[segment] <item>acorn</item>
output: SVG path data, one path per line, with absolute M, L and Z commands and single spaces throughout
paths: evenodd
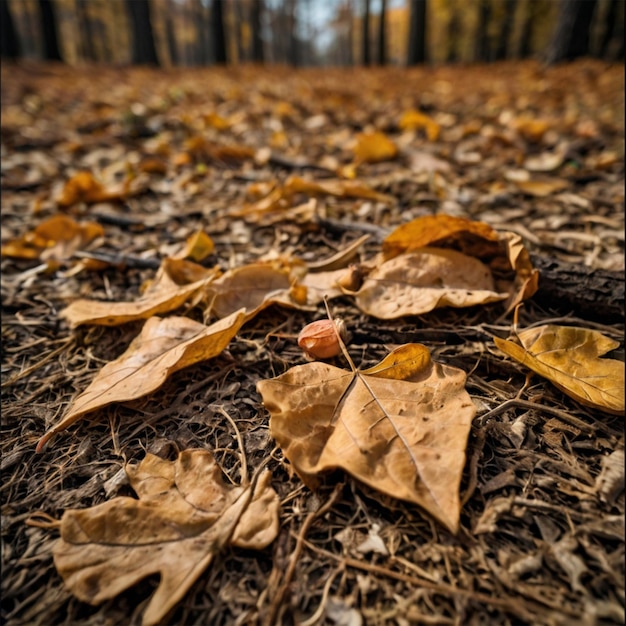
M 334 320 L 324 319 L 313 322 L 305 326 L 298 335 L 298 344 L 303 351 L 312 359 L 326 359 L 334 357 L 341 353 L 341 347 L 337 332 L 344 343 L 347 339 L 347 334 L 345 323 L 340 318 Z

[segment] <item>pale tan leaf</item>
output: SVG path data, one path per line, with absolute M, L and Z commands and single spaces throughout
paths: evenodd
M 114 402 L 124 402 L 145 396 L 160 387 L 169 375 L 192 364 L 215 357 L 223 351 L 245 321 L 245 311 L 239 310 L 209 326 L 204 325 L 185 317 L 172 317 L 163 319 L 154 317 L 147 320 L 141 332 L 120 357 L 104 366 L 91 383 L 74 401 L 63 418 L 45 433 L 38 443 L 37 452 L 41 450 L 53 435 L 65 429 L 86 414 Z
M 273 304 L 278 304 L 294 308 L 301 308 L 305 305 L 292 298 L 291 291 L 293 281 L 289 267 L 283 267 L 269 263 L 253 263 L 230 270 L 207 286 L 207 297 L 209 304 L 208 312 L 214 313 L 219 317 L 223 317 L 241 308 L 246 308 L 247 319 L 253 317 L 261 310 Z
M 71 327 L 87 324 L 110 326 L 118 325 L 175 310 L 189 300 L 218 275 L 219 271 L 215 269 L 207 269 L 190 261 L 179 259 L 165 258 L 154 281 L 140 298 L 134 301 L 124 302 L 108 302 L 85 299 L 76 300 L 59 313 L 67 320 Z
M 508 297 L 508 293 L 497 293 L 490 269 L 478 260 L 453 250 L 432 248 L 424 248 L 410 253 L 400 255 L 385 262 L 366 277 L 361 288 L 355 295 L 357 306 L 366 313 L 382 319 L 392 319 L 407 315 L 415 315 L 422 314 L 442 306 L 463 307 L 503 300 Z
M 181 452 L 176 460 L 171 462 L 149 454 L 136 466 L 129 464 L 125 467 L 131 486 L 140 498 L 120 497 L 85 510 L 66 510 L 61 520 L 61 537 L 53 551 L 55 565 L 69 590 L 82 601 L 95 605 L 112 598 L 150 575 L 160 574 L 159 583 L 143 614 L 142 625 L 147 626 L 160 623 L 182 598 L 219 552 L 229 544 L 251 549 L 260 549 L 272 542 L 278 531 L 279 498 L 270 485 L 271 475 L 265 471 L 252 486 L 232 487 L 224 485 L 221 471 L 209 451 L 193 449 Z
M 516 332 L 515 338 L 505 340 L 494 336 L 494 341 L 499 349 L 538 374 L 545 377 L 565 393 L 582 404 L 618 415 L 623 414 L 625 406 L 624 381 L 624 362 L 600 357 L 619 346 L 619 343 L 594 330 L 581 328 L 551 325 L 545 325 Z
M 538 197 L 546 197 L 556 192 L 561 191 L 569 186 L 569 184 L 566 180 L 560 179 L 552 179 L 548 180 L 539 180 L 517 181 L 514 183 L 521 191 L 528 195 Z
M 418 343 L 400 347 L 378 365 L 365 371 L 347 371 L 319 361 L 294 367 L 277 378 L 258 382 L 257 388 L 270 415 L 270 431 L 297 473 L 308 486 L 316 487 L 321 472 L 341 468 L 368 485 L 392 496 L 417 503 L 454 532 L 458 529 L 460 510 L 459 487 L 465 460 L 465 449 L 475 407 L 465 389 L 465 373 L 456 368 L 432 362 L 427 348 Z

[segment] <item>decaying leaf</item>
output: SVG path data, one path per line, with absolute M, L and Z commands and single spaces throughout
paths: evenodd
M 403 113 L 399 122 L 399 127 L 403 130 L 419 130 L 424 129 L 429 140 L 430 141 L 437 141 L 440 133 L 440 125 L 434 120 L 425 114 L 411 108 Z
M 26 259 L 40 259 L 48 261 L 62 261 L 70 258 L 78 250 L 82 249 L 95 239 L 104 235 L 103 226 L 94 222 L 77 223 L 72 217 L 61 214 L 57 214 L 41 223 L 31 232 L 27 233 L 21 237 L 8 242 L 2 246 L 1 251 L 2 256 Z
M 398 153 L 398 149 L 394 142 L 381 132 L 375 131 L 376 132 L 362 133 L 358 134 L 354 151 L 355 158 L 358 163 L 374 163 L 394 159 Z
M 193 262 L 182 259 L 165 258 L 155 279 L 139 299 L 129 302 L 110 302 L 79 299 L 73 302 L 59 313 L 69 322 L 71 327 L 87 324 L 114 326 L 175 310 L 190 299 L 219 274 L 219 270 L 207 269 Z
M 582 404 L 614 414 L 622 415 L 625 407 L 624 380 L 624 363 L 618 360 L 601 358 L 604 354 L 619 347 L 619 343 L 594 330 L 581 328 L 551 325 L 544 325 L 517 332 L 513 338 L 505 340 L 494 336 L 494 341 L 499 349 L 538 374 L 547 378 L 562 391 Z
M 182 451 L 175 461 L 167 461 L 149 453 L 138 465 L 127 464 L 125 468 L 130 484 L 139 498 L 119 497 L 89 509 L 65 511 L 61 520 L 61 536 L 53 551 L 55 566 L 69 589 L 79 600 L 95 605 L 112 598 L 150 575 L 160 574 L 160 581 L 143 614 L 142 625 L 147 626 L 160 623 L 182 598 L 220 551 L 229 545 L 250 549 L 262 549 L 273 541 L 278 531 L 279 498 L 270 485 L 271 475 L 267 470 L 251 485 L 233 487 L 224 485 L 222 472 L 210 452 L 198 448 Z
M 124 402 L 145 396 L 160 387 L 169 375 L 192 364 L 215 357 L 223 351 L 245 321 L 245 311 L 241 309 L 207 327 L 185 317 L 151 318 L 147 320 L 141 332 L 120 357 L 104 366 L 91 383 L 74 401 L 63 418 L 45 433 L 37 444 L 36 452 L 40 452 L 53 435 L 65 429 L 86 414 L 114 402 Z
M 65 184 L 60 194 L 57 199 L 57 204 L 61 207 L 68 207 L 80 202 L 84 202 L 90 204 L 101 202 L 118 200 L 124 197 L 126 190 L 122 188 L 113 190 L 108 190 L 88 171 L 81 171 L 70 178 Z
M 322 362 L 314 362 L 294 367 L 277 378 L 258 382 L 257 388 L 270 415 L 270 431 L 301 478 L 312 489 L 318 484 L 320 472 L 340 468 L 372 487 L 388 494 L 420 505 L 453 532 L 458 530 L 460 510 L 459 487 L 465 460 L 465 448 L 475 408 L 464 387 L 465 373 L 457 368 L 433 362 L 427 348 L 420 344 L 407 344 L 397 348 L 376 366 L 362 371 L 347 371 Z
M 291 288 L 294 281 L 290 272 L 290 268 L 281 267 L 280 264 L 264 263 L 259 262 L 246 265 L 230 270 L 207 286 L 207 298 L 209 302 L 209 308 L 207 312 L 215 313 L 218 317 L 224 317 L 241 308 L 245 308 L 248 319 L 254 316 L 263 309 L 273 304 L 278 304 L 300 309 L 303 305 L 292 298 L 291 293 Z
M 507 300 L 506 305 L 508 312 L 521 301 L 532 296 L 538 288 L 538 272 L 533 267 L 528 252 L 524 246 L 521 237 L 515 233 L 505 232 L 497 232 L 487 224 L 449 215 L 442 214 L 433 216 L 424 216 L 399 226 L 384 239 L 381 256 L 387 261 L 399 255 L 421 251 L 424 247 L 452 249 L 471 257 L 468 276 L 474 276 L 475 261 L 479 260 L 493 277 L 494 285 L 491 289 L 500 295 L 499 300 Z M 464 306 L 493 301 L 492 299 L 484 300 L 469 297 L 467 304 L 451 304 L 451 306 Z M 456 288 L 471 291 L 475 289 L 469 280 L 465 288 L 463 282 L 456 281 Z M 445 278 L 438 280 L 433 274 L 434 287 L 440 287 Z M 457 278 L 462 276 L 463 268 L 456 268 Z M 451 299 L 459 301 L 458 294 Z M 434 266 L 438 262 L 433 260 Z
M 595 484 L 595 488 L 601 499 L 609 504 L 613 504 L 620 493 L 624 490 L 625 480 L 625 472 L 624 463 L 625 459 L 624 448 L 612 451 L 614 452 L 602 458 L 602 466 L 601 471 L 596 480 Z
M 367 276 L 362 286 L 355 295 L 356 302 L 360 309 L 369 314 L 382 319 L 392 319 L 407 315 L 416 315 L 425 313 L 442 306 L 463 307 L 503 300 L 508 297 L 508 293 L 498 293 L 495 289 L 494 281 L 489 268 L 477 259 L 452 250 L 432 248 L 424 248 L 414 252 L 401 255 L 386 261 Z

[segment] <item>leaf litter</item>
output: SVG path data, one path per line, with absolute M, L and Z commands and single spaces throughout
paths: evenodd
M 3 471 L 3 619 L 9 623 L 85 623 L 100 619 L 139 622 L 157 582 L 148 577 L 97 608 L 71 599 L 52 563 L 54 532 L 37 526 L 38 510 L 59 519 L 65 511 L 80 515 L 129 495 L 129 487 L 116 479 L 122 467 L 156 457 L 166 461 L 195 448 L 212 453 L 231 485 L 243 484 L 242 459 L 254 470 L 267 463 L 281 503 L 279 536 L 259 552 L 227 546 L 172 608 L 171 622 L 276 624 L 344 613 L 373 624 L 414 620 L 544 624 L 623 621 L 623 473 L 618 470 L 624 435 L 619 417 L 582 404 L 495 350 L 492 338 L 510 336 L 507 313 L 521 301 L 520 328 L 564 323 L 623 342 L 623 326 L 544 309 L 534 301 L 533 254 L 607 270 L 623 270 L 623 78 L 614 69 L 587 61 L 552 70 L 529 64 L 493 66 L 485 83 L 479 68 L 444 68 L 399 80 L 394 68 L 368 71 L 347 81 L 341 70 L 309 71 L 301 82 L 278 70 L 241 70 L 237 77 L 217 70 L 184 70 L 171 88 L 147 70 L 102 70 L 100 104 L 89 106 L 89 76 L 54 67 L 28 75 L 17 67 L 3 84 L 3 245 L 18 240 L 45 220 L 64 213 L 78 224 L 98 221 L 104 232 L 88 243 L 88 250 L 123 262 L 95 267 L 71 251 L 42 272 L 33 260 L 3 256 Z M 477 411 L 456 462 L 463 467 L 444 493 L 459 500 L 457 535 L 453 536 L 422 507 L 341 470 L 315 474 L 316 488 L 304 487 L 294 460 L 276 444 L 255 386 L 308 366 L 356 377 L 337 362 L 307 364 L 296 338 L 305 324 L 327 316 L 320 306 L 325 295 L 349 331 L 348 351 L 359 358 L 361 378 L 401 345 L 424 343 L 436 366 L 466 373 L 465 390 Z M 176 369 L 151 391 L 98 406 L 36 457 L 33 448 L 47 426 L 58 424 L 89 385 L 130 346 L 151 315 L 209 326 L 244 305 L 245 322 L 219 353 Z M 386 263 L 428 249 L 478 262 L 488 269 L 500 301 L 421 310 L 385 321 L 356 308 L 359 289 Z M 121 302 L 132 311 L 153 282 L 170 288 L 162 307 L 105 326 L 79 321 L 72 330 L 58 314 L 78 300 L 104 303 L 103 316 Z M 434 215 L 439 225 L 461 217 L 467 228 L 430 239 L 385 257 L 385 238 L 403 225 Z M 345 555 L 336 536 L 349 528 L 384 549 Z M 36 85 L 40 100 L 37 116 L 22 104 L 22 85 Z M 567 100 L 567 116 L 550 95 L 565 87 L 576 96 Z M 132 121 L 147 132 L 134 133 L 119 103 L 143 112 Z M 106 115 L 110 136 L 82 130 Z M 483 84 L 480 100 L 467 102 L 457 94 L 472 94 Z M 29 116 L 29 141 L 22 137 L 23 116 Z M 75 106 L 62 107 L 63 100 L 81 92 Z M 421 111 L 416 93 L 428 99 L 428 113 Z M 162 263 L 156 274 L 139 260 Z M 167 300 L 197 282 L 179 301 Z M 445 294 L 445 273 L 434 284 Z M 539 74 L 550 90 L 536 89 Z M 211 239 L 192 242 L 200 231 Z M 380 379 L 387 386 L 408 381 Z

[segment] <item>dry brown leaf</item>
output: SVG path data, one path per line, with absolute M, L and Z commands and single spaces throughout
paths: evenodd
M 21 237 L 8 242 L 0 248 L 2 256 L 26 259 L 36 259 L 62 261 L 70 258 L 78 250 L 82 249 L 95 239 L 104 235 L 103 226 L 94 222 L 77 223 L 73 218 L 62 214 L 57 214 L 41 223 L 31 232 L 27 233 Z
M 379 491 L 420 505 L 453 532 L 458 530 L 460 511 L 459 486 L 464 465 L 467 440 L 475 408 L 464 387 L 466 374 L 457 368 L 432 362 L 427 348 L 420 344 L 407 344 L 396 349 L 377 365 L 365 371 L 347 371 L 322 362 L 314 362 L 294 367 L 277 378 L 258 382 L 257 388 L 270 415 L 270 431 L 302 480 L 312 489 L 318 484 L 320 472 L 340 468 Z
M 558 179 L 552 179 L 550 180 L 521 180 L 514 183 L 521 191 L 528 195 L 538 197 L 546 197 L 556 192 L 561 191 L 569 186 L 569 184 L 566 180 Z
M 120 357 L 104 366 L 91 383 L 74 401 L 62 419 L 46 432 L 37 444 L 38 453 L 55 433 L 62 431 L 88 413 L 114 402 L 123 402 L 142 397 L 159 388 L 169 375 L 189 365 L 215 357 L 223 351 L 245 321 L 245 314 L 242 309 L 208 326 L 183 317 L 158 318 L 154 317 L 147 320 L 141 332 Z
M 366 313 L 382 319 L 392 319 L 407 315 L 420 315 L 442 306 L 465 307 L 508 299 L 508 293 L 497 293 L 490 269 L 480 261 L 454 250 L 434 248 L 424 248 L 388 260 L 368 274 L 355 296 L 357 306 Z
M 177 309 L 190 299 L 219 274 L 219 270 L 209 270 L 195 263 L 181 259 L 165 258 L 155 279 L 140 298 L 132 302 L 108 302 L 83 299 L 76 300 L 60 312 L 61 317 L 65 318 L 72 327 L 87 324 L 114 326 L 141 319 L 146 319 L 152 316 Z
M 387 137 L 383 132 L 375 131 L 376 132 L 360 133 L 357 136 L 354 151 L 355 158 L 358 163 L 375 163 L 394 159 L 398 154 L 398 149 L 394 142 Z
M 292 176 L 285 182 L 285 188 L 292 193 L 303 193 L 319 195 L 327 195 L 350 198 L 361 198 L 374 200 L 382 202 L 389 203 L 393 201 L 393 197 L 376 191 L 364 183 L 359 181 L 341 180 L 328 180 L 314 181 Z
M 625 407 L 624 378 L 624 365 L 622 361 L 600 357 L 619 346 L 619 342 L 613 340 L 594 330 L 581 328 L 551 325 L 544 325 L 517 332 L 515 338 L 506 340 L 494 336 L 494 341 L 499 349 L 538 374 L 547 378 L 562 391 L 582 404 L 614 414 L 622 415 Z
M 265 470 L 252 485 L 232 487 L 224 484 L 221 471 L 210 452 L 198 448 L 182 451 L 174 462 L 149 454 L 137 465 L 127 464 L 125 468 L 130 484 L 140 499 L 120 497 L 88 509 L 65 511 L 60 524 L 61 536 L 53 551 L 55 566 L 69 589 L 79 600 L 95 605 L 112 598 L 149 576 L 159 574 L 159 583 L 143 614 L 142 625 L 147 626 L 160 623 L 182 598 L 220 551 L 229 545 L 250 549 L 262 549 L 273 541 L 278 531 L 279 498 L 270 484 L 271 474 Z
M 533 268 L 529 254 L 518 234 L 507 232 L 497 232 L 484 222 L 476 222 L 463 218 L 441 214 L 442 215 L 420 217 L 395 229 L 383 242 L 383 258 L 390 259 L 400 254 L 417 250 L 425 246 L 444 248 L 451 248 L 488 264 L 495 280 L 495 291 L 499 294 L 508 293 L 507 312 L 523 300 L 532 296 L 538 288 L 538 272 Z
M 214 243 L 210 236 L 203 231 L 199 230 L 189 236 L 184 247 L 175 257 L 179 259 L 189 259 L 198 263 L 214 252 Z
M 246 308 L 246 319 L 253 317 L 261 310 L 273 304 L 279 304 L 299 309 L 303 306 L 291 297 L 291 288 L 294 281 L 291 275 L 290 268 L 286 268 L 270 263 L 254 263 L 230 270 L 207 286 L 207 298 L 209 302 L 207 313 L 213 313 L 221 318 L 240 308 Z

